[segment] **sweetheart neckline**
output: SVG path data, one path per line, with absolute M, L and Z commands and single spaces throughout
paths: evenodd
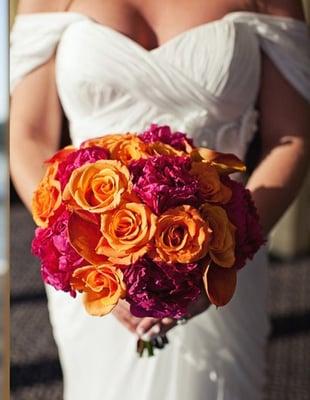
M 73 11 L 68 11 L 64 12 L 41 12 L 25 14 L 20 14 L 16 17 L 22 16 L 45 15 L 74 15 L 78 16 L 82 18 L 80 22 L 84 20 L 95 26 L 99 29 L 105 30 L 120 37 L 145 52 L 150 54 L 161 50 L 161 49 L 185 36 L 205 27 L 223 23 L 229 21 L 228 16 L 239 13 L 243 14 L 248 12 L 238 11 L 230 12 L 226 14 L 221 18 L 205 22 L 189 28 L 172 37 L 161 44 L 157 46 L 152 49 L 148 49 L 132 38 L 119 30 L 112 27 L 108 25 L 103 24 L 97 21 L 91 17 L 82 13 Z
M 244 16 L 248 15 L 263 18 L 286 21 L 290 23 L 294 23 L 307 28 L 307 23 L 301 20 L 286 16 L 279 16 L 247 11 L 233 11 L 226 14 L 223 17 L 197 25 L 187 29 L 172 37 L 166 41 L 152 49 L 148 49 L 124 33 L 108 25 L 102 24 L 91 17 L 82 13 L 74 11 L 64 11 L 62 12 L 40 12 L 25 14 L 18 14 L 16 19 L 20 18 L 47 15 L 51 16 L 66 15 L 75 15 L 81 17 L 81 20 L 87 21 L 100 29 L 108 31 L 120 37 L 145 52 L 150 54 L 159 51 L 168 45 L 200 29 L 210 26 L 221 24 L 224 22 L 234 22 L 234 20 L 229 17 L 241 15 Z
M 123 40 L 140 49 L 140 50 L 150 54 L 157 52 L 161 50 L 167 46 L 197 31 L 214 25 L 221 24 L 225 22 L 229 22 L 230 21 L 223 18 L 211 21 L 201 24 L 192 27 L 176 35 L 159 45 L 152 49 L 147 49 L 142 45 L 127 35 L 118 30 L 106 25 L 99 23 L 91 18 L 87 17 L 87 19 L 83 22 L 88 22 L 92 25 L 99 29 L 109 32 L 114 35 L 119 37 Z

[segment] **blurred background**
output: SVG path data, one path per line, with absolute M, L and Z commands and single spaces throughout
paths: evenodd
M 310 400 L 310 226 L 310 173 L 299 196 L 273 231 L 270 244 L 270 264 L 269 273 L 270 283 L 268 307 L 272 326 L 267 355 L 268 359 L 268 383 L 266 389 L 266 400 Z M 11 245 L 10 249 L 11 261 L 11 400 L 60 400 L 62 395 L 62 374 L 48 318 L 44 288 L 41 282 L 38 262 L 30 255 L 30 245 L 34 229 L 34 225 L 30 216 L 20 202 L 13 188 L 11 188 Z M 10 0 L 10 24 L 12 25 L 18 1 Z M 304 0 L 305 14 L 310 21 L 310 0 Z M 3 229 L 0 216 L 0 229 Z
M 7 240 L 8 236 L 7 232 L 8 220 L 8 201 L 7 154 L 7 128 L 8 106 L 8 60 L 7 56 L 8 50 L 8 10 L 6 0 L 0 0 L 0 315 L 2 316 L 0 320 L 0 393 L 5 397 L 4 387 L 7 386 L 7 368 L 4 368 L 5 360 L 8 361 L 8 347 L 5 343 L 5 336 L 7 339 L 8 325 L 8 296 L 9 292 L 8 285 L 8 275 L 7 250 L 8 244 Z

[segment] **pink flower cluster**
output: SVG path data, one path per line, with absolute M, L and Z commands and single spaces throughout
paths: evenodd
M 188 138 L 185 133 L 177 132 L 172 132 L 169 126 L 159 126 L 156 124 L 151 124 L 150 128 L 148 129 L 138 136 L 143 142 L 148 143 L 153 143 L 158 141 L 169 145 L 178 150 L 187 151 L 187 147 L 193 147 L 193 143 L 192 139 Z
M 170 208 L 185 204 L 196 206 L 198 205 L 198 196 L 199 186 L 198 179 L 190 173 L 191 165 L 191 160 L 187 157 L 177 157 L 161 155 L 132 162 L 130 168 L 133 176 L 134 190 L 144 203 L 148 205 L 152 211 L 158 215 Z
M 41 259 L 41 273 L 43 281 L 58 290 L 69 292 L 73 296 L 75 296 L 75 292 L 71 289 L 70 282 L 73 271 L 85 263 L 83 259 L 74 249 L 69 242 L 68 233 L 68 221 L 70 214 L 70 212 L 66 210 L 64 206 L 61 206 L 53 217 L 48 228 L 36 228 L 35 236 L 32 242 L 32 253 Z
M 247 260 L 252 258 L 259 249 L 265 242 L 262 233 L 261 227 L 258 222 L 259 219 L 256 208 L 253 201 L 249 190 L 244 187 L 241 183 L 233 180 L 228 177 L 223 177 L 223 182 L 232 189 L 232 197 L 229 203 L 227 203 L 224 207 L 232 223 L 236 228 L 236 241 L 235 254 L 236 260 L 234 266 L 237 269 L 241 269 L 245 265 Z
M 174 318 L 180 318 L 186 315 L 188 304 L 192 303 L 198 299 L 203 287 L 201 278 L 202 274 L 201 266 L 198 264 L 168 264 L 163 262 L 159 262 L 146 258 L 142 258 L 125 270 L 124 275 L 127 288 L 127 299 L 131 306 L 131 310 L 132 314 L 138 317 L 142 317 L 147 316 L 157 318 L 171 317 Z

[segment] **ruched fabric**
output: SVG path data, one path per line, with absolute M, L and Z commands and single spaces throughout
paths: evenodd
M 305 23 L 288 18 L 276 17 L 245 12 L 233 12 L 221 19 L 198 26 L 178 35 L 156 49 L 148 51 L 124 35 L 77 13 L 45 13 L 18 16 L 11 35 L 11 89 L 12 93 L 23 78 L 56 54 L 56 83 L 62 106 L 69 121 L 72 140 L 76 145 L 89 138 L 114 132 L 141 131 L 151 123 L 168 124 L 176 130 L 185 131 L 200 145 L 236 154 L 243 158 L 256 129 L 258 116 L 255 106 L 260 84 L 260 63 L 261 51 L 265 51 L 284 76 L 306 99 L 310 100 L 310 63 L 308 30 Z M 210 308 L 187 324 L 173 329 L 169 334 L 170 344 L 153 358 L 138 360 L 135 353 L 135 338 L 111 314 L 101 319 L 87 316 L 79 299 L 72 299 L 66 294 L 47 288 L 50 315 L 64 373 L 65 400 L 99 399 L 120 400 L 125 396 L 127 400 L 257 400 L 262 398 L 265 373 L 264 352 L 269 327 L 266 312 L 266 252 L 263 248 L 250 263 L 239 273 L 238 288 L 233 300 L 221 309 Z

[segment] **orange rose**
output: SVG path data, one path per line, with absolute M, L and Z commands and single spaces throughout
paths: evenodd
M 233 154 L 227 153 L 222 153 L 211 150 L 207 148 L 200 147 L 195 149 L 191 153 L 191 157 L 193 161 L 202 161 L 206 162 L 215 167 L 220 174 L 229 174 L 235 172 L 245 172 L 246 168 L 245 164 L 237 157 Z
M 139 160 L 139 159 L 148 157 L 147 150 L 147 145 L 134 134 L 127 134 L 121 136 L 121 140 L 116 141 L 114 145 L 112 145 L 109 149 L 112 159 L 120 160 L 123 164 L 128 165 L 131 161 L 135 160 Z
M 145 158 L 148 156 L 147 151 L 147 145 L 134 134 L 126 133 L 128 134 L 121 134 L 107 135 L 102 137 L 89 140 L 83 143 L 81 147 L 97 146 L 102 147 L 109 151 L 111 159 L 118 160 L 127 165 L 133 160 L 137 160 L 141 158 Z
M 100 160 L 91 164 L 86 164 L 74 170 L 64 190 L 63 199 L 69 202 L 69 205 L 74 209 L 81 209 L 92 212 L 99 213 L 114 209 L 120 204 L 123 194 L 131 190 L 130 175 L 129 171 L 126 166 L 115 160 Z
M 212 231 L 211 239 L 209 245 L 209 254 L 212 260 L 218 265 L 225 268 L 229 268 L 233 266 L 235 261 L 235 227 L 230 223 L 226 211 L 222 207 L 211 205 L 206 203 L 200 208 L 200 212 L 203 217 L 209 224 Z
M 198 211 L 194 208 L 188 205 L 184 205 L 173 209 L 169 209 L 158 218 L 155 239 L 156 251 L 160 258 L 167 262 L 189 263 L 197 261 L 205 256 L 208 250 L 211 231 L 207 222 L 203 220 Z
M 122 134 L 111 134 L 84 141 L 81 145 L 82 148 L 85 148 L 95 146 L 103 148 L 109 151 L 110 151 L 117 142 L 122 140 L 122 139 L 124 135 Z
M 126 289 L 123 280 L 123 275 L 122 271 L 114 267 L 107 265 L 94 266 L 90 265 L 79 268 L 74 271 L 70 282 L 73 290 L 76 290 L 84 293 L 83 302 L 88 313 L 94 316 L 102 316 L 108 314 L 117 304 L 119 299 L 125 297 Z
M 49 165 L 44 176 L 39 185 L 37 189 L 34 193 L 32 200 L 32 212 L 35 223 L 39 226 L 44 228 L 48 226 L 49 218 L 53 216 L 55 212 L 61 204 L 61 191 L 60 182 L 55 179 L 57 173 L 58 163 L 56 162 L 53 164 Z
M 157 217 L 150 210 L 147 206 L 141 203 L 135 203 L 123 203 L 116 209 L 112 212 L 101 215 L 101 231 L 103 235 L 98 244 L 96 250 L 97 254 L 107 256 L 109 261 L 115 264 L 125 265 L 129 265 L 135 262 L 149 250 L 151 241 L 155 233 Z
M 183 156 L 187 155 L 186 153 L 181 150 L 176 149 L 168 144 L 162 142 L 156 141 L 157 142 L 150 143 L 147 145 L 147 149 L 148 153 L 152 156 L 162 155 L 173 156 Z
M 218 173 L 215 167 L 205 162 L 192 162 L 191 174 L 197 177 L 199 182 L 200 191 L 206 201 L 217 203 L 221 203 L 225 204 L 231 199 L 232 193 L 231 189 L 224 185 L 221 181 Z

